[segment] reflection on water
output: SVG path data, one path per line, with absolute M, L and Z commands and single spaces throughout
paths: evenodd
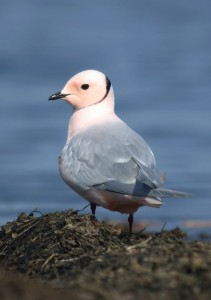
M 116 109 L 121 118 L 146 139 L 155 153 L 159 168 L 167 174 L 166 187 L 192 192 L 195 196 L 191 199 L 167 199 L 162 209 L 142 208 L 136 215 L 136 219 L 158 220 L 173 225 L 189 220 L 210 220 L 211 202 L 210 197 L 211 167 L 210 163 L 211 143 L 210 135 L 211 121 L 210 115 L 211 107 L 211 50 L 210 27 L 211 2 L 205 0 L 199 1 L 194 0 L 171 2 L 167 0 L 158 1 L 133 1 L 133 5 L 126 1 L 108 1 L 99 4 L 97 0 L 87 1 L 24 1 L 20 3 L 13 1 L 1 3 L 1 37 L 0 54 L 1 92 L 0 115 L 1 140 L 0 171 L 0 224 L 15 217 L 18 212 L 23 210 L 27 212 L 37 207 L 44 212 L 49 211 L 83 207 L 87 203 L 65 185 L 59 175 L 57 164 L 57 157 L 65 142 L 67 125 L 71 110 L 65 103 L 47 103 L 48 96 L 60 90 L 69 77 L 84 69 L 97 69 L 107 74 L 113 83 L 116 96 Z M 124 219 L 127 217 L 98 208 L 98 216 L 102 218 Z

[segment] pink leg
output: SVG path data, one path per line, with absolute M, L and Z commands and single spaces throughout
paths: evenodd
M 96 205 L 96 204 L 91 203 L 90 207 L 91 206 L 92 215 L 95 215 Z
M 128 220 L 129 224 L 129 232 L 132 233 L 133 219 L 134 221 L 133 214 L 129 214 Z

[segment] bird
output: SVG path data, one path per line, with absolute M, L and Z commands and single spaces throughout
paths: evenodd
M 164 174 L 157 170 L 155 157 L 151 149 L 144 139 L 117 116 L 114 107 L 114 93 L 111 82 L 107 76 L 100 72 L 95 70 L 87 70 L 79 73 L 70 78 L 61 91 L 50 96 L 48 100 L 63 100 L 72 106 L 72 114 L 69 123 L 66 142 L 58 158 L 58 162 L 60 173 L 64 181 L 76 192 L 90 203 L 92 214 L 95 215 L 96 207 L 100 206 L 111 211 L 117 211 L 123 214 L 128 214 L 129 232 L 132 233 L 132 228 L 134 219 L 133 215 L 141 206 L 148 206 L 158 208 L 163 204 L 161 198 L 181 197 L 189 197 L 191 194 L 163 188 L 162 186 L 165 180 Z

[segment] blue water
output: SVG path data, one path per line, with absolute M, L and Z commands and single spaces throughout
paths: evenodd
M 48 96 L 61 89 L 69 77 L 80 71 L 88 69 L 96 69 L 106 73 L 112 82 L 116 97 L 116 111 L 121 118 L 146 139 L 153 150 L 157 160 L 158 167 L 166 173 L 166 187 L 187 191 L 196 195 L 190 199 L 167 199 L 162 209 L 142 208 L 136 215 L 136 220 L 156 220 L 176 225 L 186 220 L 211 220 L 211 36 L 211 2 L 207 0 L 177 0 L 136 0 L 131 1 L 63 0 L 12 1 L 1 0 L 0 5 L 0 155 L 0 224 L 12 219 L 21 211 L 31 212 L 35 207 L 44 212 L 74 208 L 81 209 L 87 203 L 73 192 L 61 179 L 58 171 L 57 157 L 65 142 L 68 121 L 71 113 L 71 108 L 63 102 L 48 103 Z M 97 217 L 126 220 L 126 216 L 99 208 L 97 212 Z

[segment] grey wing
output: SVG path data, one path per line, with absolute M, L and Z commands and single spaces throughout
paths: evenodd
M 71 139 L 66 148 L 66 160 L 70 162 L 69 171 L 74 179 L 75 183 L 85 188 L 94 187 L 120 193 L 138 195 L 143 195 L 148 194 L 150 190 L 161 185 L 160 175 L 156 169 L 155 157 L 146 142 L 123 122 L 103 124 L 101 126 L 94 126 L 82 131 Z

